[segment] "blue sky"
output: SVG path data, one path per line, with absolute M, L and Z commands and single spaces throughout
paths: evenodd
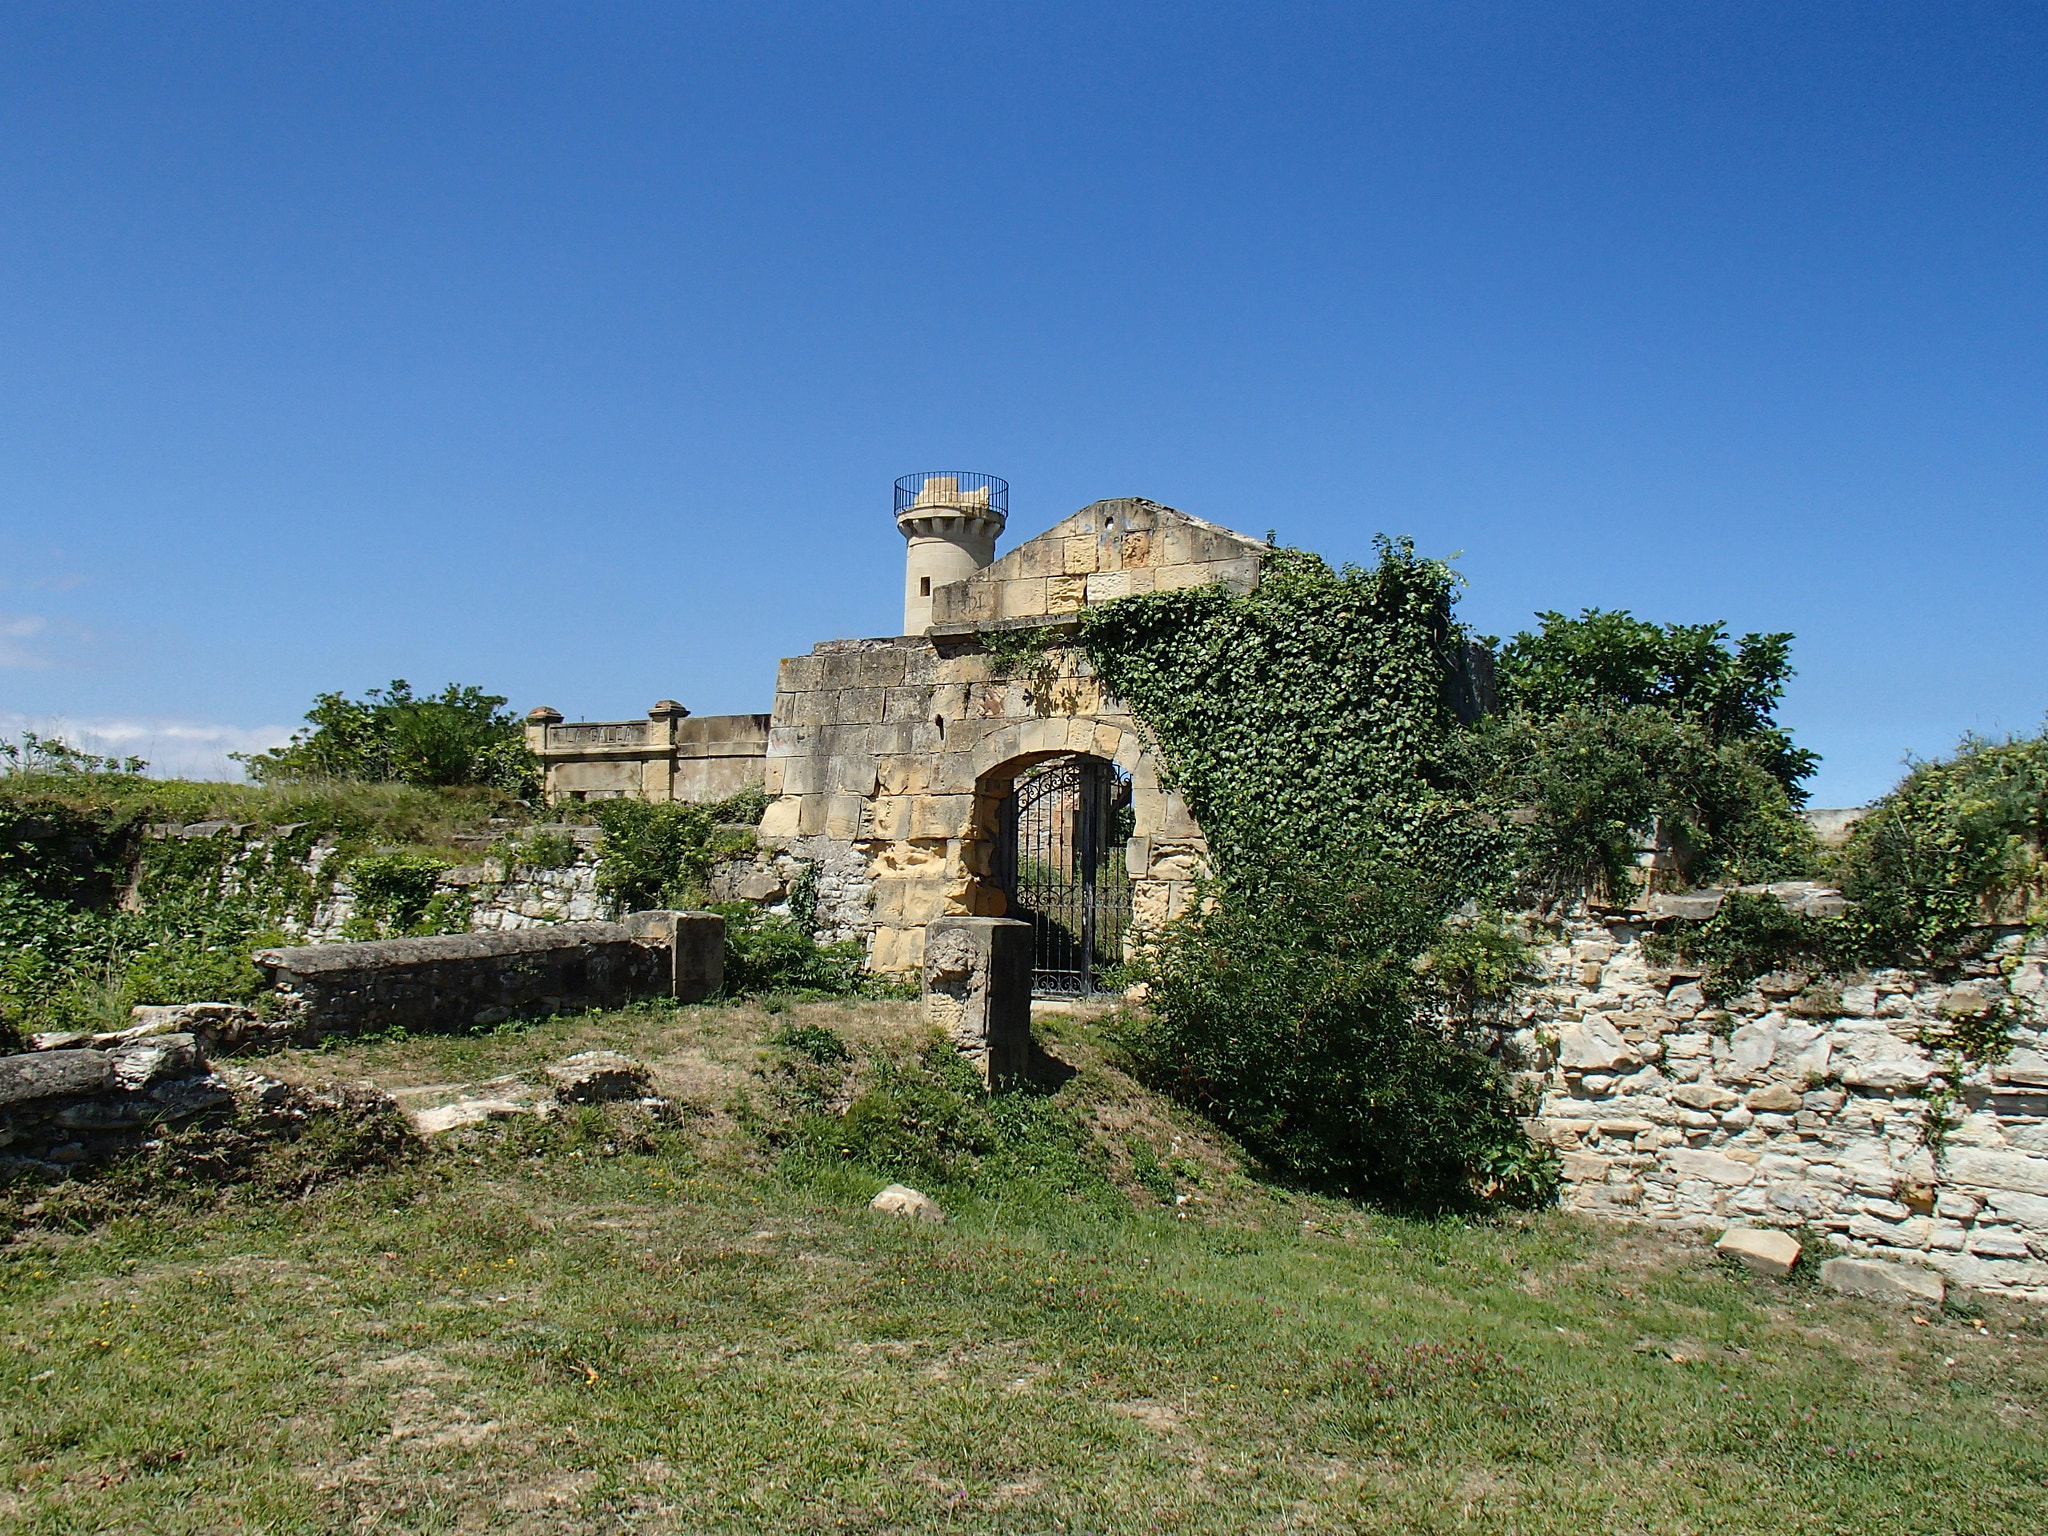
M 890 480 L 934 466 L 989 470 L 1012 480 L 1012 541 L 1101 496 L 1142 494 L 1225 524 L 1357 560 L 1382 530 L 1462 558 L 1465 618 L 1492 634 L 1588 605 L 1798 634 L 1786 721 L 1824 756 L 1815 802 L 1857 804 L 1966 731 L 2032 730 L 2048 706 L 2044 649 L 2048 12 L 2033 4 L 923 5 L 35 5 L 0 10 L 0 726 L 54 723 L 192 769 L 289 728 L 317 690 L 459 680 L 587 718 L 627 717 L 668 696 L 704 713 L 767 709 L 778 656 L 898 626 L 901 544 L 890 519 Z

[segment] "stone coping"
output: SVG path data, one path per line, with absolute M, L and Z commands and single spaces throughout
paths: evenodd
M 303 976 L 371 968 L 386 968 L 541 952 L 586 944 L 626 943 L 643 938 L 643 932 L 620 922 L 560 923 L 541 927 L 349 943 L 278 947 L 259 951 L 252 957 L 258 966 Z

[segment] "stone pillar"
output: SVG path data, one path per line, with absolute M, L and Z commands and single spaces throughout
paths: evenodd
M 991 1088 L 1023 1079 L 1030 1059 L 1030 1008 L 1033 967 L 1033 937 L 1030 923 L 1004 918 L 938 917 L 927 927 L 923 976 L 923 1002 L 926 1021 L 943 1030 L 961 1052 L 973 1062 Z
M 671 953 L 671 995 L 679 1002 L 700 1002 L 722 988 L 725 920 L 715 913 L 654 910 L 628 914 L 622 922 L 638 937 L 665 942 Z
M 691 712 L 677 701 L 664 699 L 656 703 L 648 712 L 647 740 L 649 755 L 642 765 L 642 798 L 652 802 L 667 802 L 676 799 L 675 788 L 678 726 Z

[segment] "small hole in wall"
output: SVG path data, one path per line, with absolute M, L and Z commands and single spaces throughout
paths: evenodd
M 944 717 L 941 715 L 934 715 L 934 724 L 937 729 L 941 739 L 944 740 L 945 730 Z
M 920 577 L 920 596 L 930 597 L 932 584 L 930 576 Z

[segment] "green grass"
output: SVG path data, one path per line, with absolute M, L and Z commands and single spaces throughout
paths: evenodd
M 1056 1101 L 1097 1136 L 1124 1199 L 1016 1205 L 997 1187 L 963 1190 L 941 1229 L 872 1216 L 860 1205 L 888 1170 L 780 1165 L 728 1102 L 744 1086 L 763 1104 L 792 1027 L 831 1028 L 861 1062 L 913 1060 L 918 1038 L 904 1003 L 706 1008 L 568 1020 L 482 1038 L 389 1041 L 273 1059 L 274 1070 L 418 1083 L 512 1071 L 600 1042 L 640 1054 L 669 1093 L 701 1111 L 670 1129 L 599 1113 L 475 1134 L 414 1165 L 328 1185 L 300 1201 L 166 1205 L 84 1232 L 29 1228 L 0 1251 L 0 1526 L 23 1531 L 1274 1531 L 1307 1528 L 1401 1532 L 2038 1532 L 2048 1500 L 2048 1326 L 2041 1309 L 1994 1302 L 1917 1327 L 1901 1312 L 1730 1273 L 1700 1243 L 1551 1215 L 1487 1224 L 1398 1221 L 1269 1189 L 1237 1170 L 1227 1147 L 1102 1064 L 1082 1023 L 1047 1023 L 1050 1049 L 1082 1068 Z M 1163 1179 L 1194 1200 L 1182 1208 L 1145 1191 Z

